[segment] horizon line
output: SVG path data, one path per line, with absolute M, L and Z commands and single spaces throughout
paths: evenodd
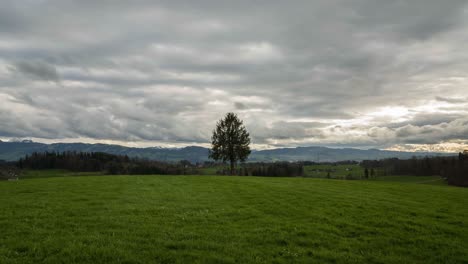
M 5 143 L 36 143 L 49 145 L 56 144 L 75 144 L 98 145 L 103 145 L 118 146 L 127 148 L 144 149 L 158 148 L 161 149 L 182 149 L 190 147 L 199 147 L 209 149 L 209 143 L 199 143 L 193 142 L 185 144 L 183 143 L 177 142 L 177 146 L 173 146 L 169 144 L 165 146 L 157 145 L 140 146 L 136 143 L 128 140 L 126 143 L 122 144 L 114 140 L 95 140 L 95 142 L 90 142 L 68 139 L 63 141 L 59 140 L 42 139 L 26 137 L 22 138 L 0 138 L 0 142 Z M 347 149 L 360 150 L 366 151 L 371 150 L 386 151 L 408 153 L 434 153 L 455 154 L 463 152 L 464 150 L 455 151 L 417 150 L 413 151 L 409 150 L 403 150 L 388 148 L 369 147 L 346 146 L 313 145 L 298 145 L 296 146 L 274 146 L 259 148 L 252 148 L 253 151 L 260 151 L 284 149 L 309 148 Z

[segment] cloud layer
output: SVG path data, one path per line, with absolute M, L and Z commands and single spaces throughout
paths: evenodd
M 76 140 L 126 142 L 143 145 L 152 144 L 207 144 L 215 122 L 229 111 L 235 111 L 244 120 L 257 147 L 270 147 L 308 145 L 370 147 L 417 150 L 426 148 L 452 151 L 468 146 L 468 54 L 465 49 L 468 38 L 468 6 L 466 1 L 438 1 L 434 0 L 388 1 L 355 0 L 349 1 L 180 1 L 4 1 L 0 14 L 0 138 L 19 137 L 37 138 L 46 141 Z

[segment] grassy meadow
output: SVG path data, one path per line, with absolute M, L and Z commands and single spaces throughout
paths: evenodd
M 307 263 L 468 263 L 468 189 L 439 185 L 423 184 L 436 178 L 414 178 L 409 177 L 355 181 L 341 181 L 324 179 L 211 176 L 100 176 L 68 173 L 63 171 L 29 172 L 19 181 L 0 181 L 0 263 Z

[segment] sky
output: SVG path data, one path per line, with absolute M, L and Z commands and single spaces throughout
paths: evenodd
M 375 1 L 371 0 L 222 1 L 218 0 L 156 1 L 29 0 L 17 1 L 0 0 L 0 140 L 26 138 L 41 142 L 96 142 L 145 147 L 149 146 L 180 147 L 190 145 L 209 146 L 211 134 L 217 121 L 228 112 L 235 112 L 242 119 L 252 138 L 252 147 L 257 149 L 282 147 L 315 146 L 373 148 L 415 151 L 460 151 L 468 146 L 468 1 L 448 0 Z

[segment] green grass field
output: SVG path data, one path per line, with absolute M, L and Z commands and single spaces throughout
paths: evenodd
M 70 173 L 54 171 L 50 172 L 28 172 L 26 179 L 10 182 L 0 182 L 0 263 L 258 263 L 468 263 L 468 189 L 426 184 L 406 178 L 359 181 L 343 181 L 322 179 L 210 176 L 82 176 Z
M 424 184 L 437 185 L 447 185 L 447 182 L 439 176 L 379 176 L 372 180 L 383 181 L 393 182 L 410 183 Z

